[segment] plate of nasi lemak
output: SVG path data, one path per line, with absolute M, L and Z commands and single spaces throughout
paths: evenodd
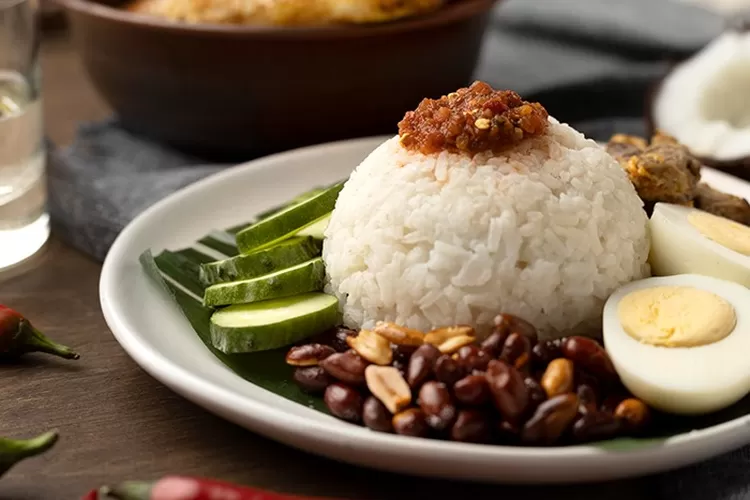
M 450 94 L 424 100 L 398 123 L 398 134 L 326 144 L 274 155 L 231 168 L 179 191 L 146 210 L 121 233 L 107 257 L 101 277 L 101 303 L 108 324 L 125 351 L 152 376 L 186 398 L 231 421 L 293 447 L 362 466 L 417 475 L 499 482 L 573 482 L 611 479 L 663 471 L 693 463 L 750 443 L 750 289 L 750 184 L 708 167 L 669 131 L 657 130 L 649 138 L 617 134 L 600 144 L 549 115 L 542 102 L 528 102 L 516 93 L 477 82 Z

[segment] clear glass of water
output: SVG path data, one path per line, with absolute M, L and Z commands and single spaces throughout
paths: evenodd
M 7 268 L 23 261 L 37 252 L 49 238 L 49 222 L 46 210 L 46 178 L 45 173 L 46 153 L 44 144 L 39 60 L 39 0 L 0 0 L 0 269 Z

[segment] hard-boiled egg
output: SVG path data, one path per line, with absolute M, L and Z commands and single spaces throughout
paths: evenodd
M 649 278 L 629 283 L 615 291 L 605 303 L 603 318 L 603 338 L 605 347 L 625 387 L 636 396 L 652 407 L 666 412 L 682 414 L 700 414 L 712 412 L 731 405 L 750 392 L 750 290 L 735 283 L 703 275 L 685 274 L 673 276 Z
M 697 209 L 664 203 L 656 203 L 650 220 L 651 248 L 649 259 L 653 276 L 664 276 L 689 273 L 710 276 L 735 282 L 750 287 L 750 228 L 725 218 L 719 217 Z

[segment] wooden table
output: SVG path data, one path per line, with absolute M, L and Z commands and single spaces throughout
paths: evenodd
M 28 437 L 56 427 L 61 433 L 61 440 L 49 454 L 21 463 L 0 480 L 0 500 L 76 500 L 94 486 L 135 478 L 156 478 L 169 472 L 209 476 L 290 493 L 359 499 L 488 498 L 524 498 L 579 499 L 583 498 L 634 499 L 656 498 L 647 480 L 575 487 L 521 488 L 429 480 L 379 473 L 332 462 L 276 443 L 231 424 L 182 399 L 142 371 L 116 343 L 100 312 L 98 290 L 100 264 L 53 238 L 45 252 L 22 274 L 5 278 L 0 284 L 0 301 L 26 314 L 46 334 L 82 352 L 79 362 L 66 362 L 42 355 L 29 356 L 23 363 L 0 367 L 4 401 L 0 406 L 0 434 L 13 437 Z M 105 118 L 109 110 L 93 91 L 65 34 L 45 38 L 43 45 L 44 95 L 48 135 L 58 144 L 66 144 L 73 138 L 78 121 Z

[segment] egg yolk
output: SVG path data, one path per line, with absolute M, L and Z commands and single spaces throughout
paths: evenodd
M 693 211 L 687 218 L 688 222 L 704 236 L 717 243 L 727 248 L 750 257 L 750 228 L 731 220 L 701 211 Z
M 634 291 L 622 298 L 618 308 L 618 315 L 623 328 L 628 335 L 641 342 L 658 346 L 671 347 L 690 347 L 711 344 L 724 338 L 732 332 L 736 324 L 736 314 L 732 305 L 722 298 L 710 292 L 689 286 L 662 286 Z

